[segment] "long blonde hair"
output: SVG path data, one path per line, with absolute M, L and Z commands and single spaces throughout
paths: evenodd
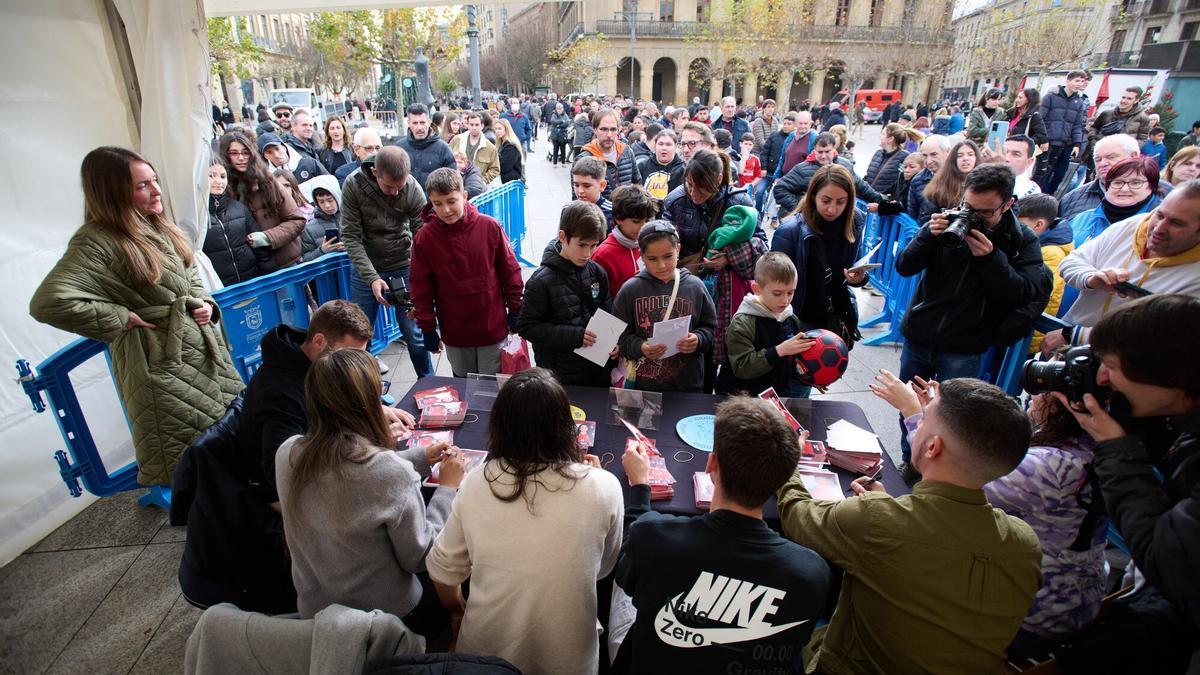
M 112 236 L 123 252 L 131 281 L 140 285 L 154 285 L 160 282 L 166 253 L 151 239 L 143 225 L 147 226 L 163 235 L 187 268 L 194 260 L 193 248 L 185 234 L 163 213 L 148 215 L 140 213 L 133 205 L 132 165 L 137 162 L 146 163 L 153 171 L 153 165 L 133 151 L 118 146 L 102 146 L 88 153 L 81 164 L 81 177 L 85 203 L 84 219 Z
M 509 121 L 501 117 L 497 117 L 494 121 L 495 124 L 502 124 L 505 130 L 502 143 L 509 143 L 515 146 L 521 154 L 522 159 L 524 159 L 524 150 Z
M 1176 167 L 1182 163 L 1191 160 L 1200 154 L 1200 146 L 1189 146 L 1180 149 L 1174 154 L 1166 166 L 1162 178 L 1167 181 L 1174 184 L 1176 181 L 1173 174 Z
M 291 459 L 293 471 L 290 485 L 293 493 L 299 495 L 304 487 L 330 472 L 339 478 L 343 477 L 346 463 L 363 463 L 378 452 L 377 448 L 392 448 L 394 440 L 380 405 L 381 384 L 376 360 L 365 350 L 344 348 L 327 352 L 313 362 L 305 379 L 304 392 L 307 415 L 306 431 Z

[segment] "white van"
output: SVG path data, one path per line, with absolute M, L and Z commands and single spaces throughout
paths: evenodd
M 272 108 L 276 103 L 286 102 L 295 109 L 303 108 L 309 111 L 313 119 L 315 128 L 322 129 L 324 118 L 321 105 L 313 88 L 289 88 L 287 89 L 274 89 L 269 92 L 268 108 Z

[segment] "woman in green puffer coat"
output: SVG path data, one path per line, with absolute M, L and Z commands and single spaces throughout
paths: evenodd
M 81 170 L 85 201 L 85 223 L 69 241 L 65 252 L 33 295 L 29 312 L 38 321 L 109 344 L 118 392 L 131 425 L 140 485 L 169 485 L 176 462 L 193 439 L 221 415 L 244 385 L 232 363 L 224 338 L 214 324 L 219 318 L 219 308 L 202 286 L 193 263 L 193 250 L 184 233 L 163 213 L 162 194 L 154 168 L 136 153 L 123 148 L 107 146 L 95 149 L 84 158 Z

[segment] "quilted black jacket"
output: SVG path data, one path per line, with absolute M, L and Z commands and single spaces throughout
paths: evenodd
M 608 373 L 606 369 L 574 353 L 574 349 L 582 346 L 585 329 L 591 317 L 599 307 L 611 313 L 611 297 L 606 271 L 590 259 L 582 268 L 560 255 L 561 243 L 555 238 L 545 248 L 541 265 L 525 284 L 521 311 L 517 324 L 517 332 L 532 344 L 537 365 L 551 370 L 562 384 L 608 386 Z

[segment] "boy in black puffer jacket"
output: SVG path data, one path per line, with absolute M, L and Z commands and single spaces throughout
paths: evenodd
M 562 385 L 609 386 L 609 369 L 573 353 L 576 348 L 593 345 L 598 336 L 585 329 L 596 309 L 612 310 L 607 274 L 591 257 L 599 243 L 604 239 L 608 223 L 599 207 L 590 202 L 573 201 L 562 210 L 558 237 L 546 247 L 541 265 L 525 284 L 523 301 L 516 327 L 519 334 L 531 343 L 537 364 L 552 371 Z

